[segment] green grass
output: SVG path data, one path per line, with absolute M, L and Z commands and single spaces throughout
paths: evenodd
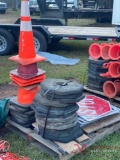
M 47 77 L 61 78 L 70 79 L 75 79 L 81 83 L 84 84 L 86 83 L 87 71 L 88 52 L 88 47 L 89 49 L 90 42 L 86 41 L 61 41 L 60 43 L 50 47 L 49 50 L 49 52 L 56 54 L 61 55 L 65 57 L 72 58 L 76 58 L 80 59 L 80 62 L 77 64 L 73 66 L 59 65 L 53 65 L 48 62 L 46 62 L 38 63 L 38 67 L 44 69 L 46 72 Z M 17 68 L 17 64 L 7 59 L 11 56 L 1 56 L 0 61 L 0 84 L 7 83 L 10 81 L 9 78 L 9 72 L 14 69 Z
M 94 43 L 90 41 L 62 41 L 58 44 L 55 44 L 49 48 L 49 52 L 52 53 L 64 56 L 64 57 L 73 58 L 77 58 L 81 59 L 79 63 L 73 66 L 57 65 L 53 65 L 48 62 L 46 62 L 38 63 L 38 67 L 45 70 L 47 78 L 51 77 L 52 78 L 77 79 L 76 80 L 85 86 L 87 79 L 87 64 L 89 55 L 88 54 L 88 49 L 91 43 Z M 120 156 L 120 151 L 119 153 L 120 147 L 120 133 L 118 132 L 117 132 L 100 141 L 96 143 L 91 147 L 87 149 L 86 154 L 82 153 L 75 156 L 72 160 L 108 160 L 106 159 L 113 160 L 118 160 Z M 4 139 L 9 141 L 11 145 L 11 147 L 10 151 L 26 156 L 30 158 L 30 160 L 52 160 L 51 156 L 48 155 L 42 152 L 37 148 L 30 144 L 19 136 L 15 134 L 7 134 L 4 138 Z M 13 62 L 8 60 L 8 59 L 11 55 L 9 56 L 1 56 L 0 59 L 0 85 L 11 82 L 10 81 L 9 76 L 9 72 L 12 70 L 17 68 L 17 64 Z M 72 19 L 74 20 L 69 20 L 69 25 L 75 25 L 79 26 L 84 25 L 97 25 L 99 24 L 95 24 L 95 20 L 83 20 L 85 19 L 76 20 Z M 16 18 L 19 17 L 19 11 L 15 12 L 16 14 Z M 12 14 L 13 12 L 14 11 L 8 10 L 8 14 Z M 17 52 L 13 54 L 17 54 L 19 52 Z M 1 136 L 0 139 L 2 138 Z

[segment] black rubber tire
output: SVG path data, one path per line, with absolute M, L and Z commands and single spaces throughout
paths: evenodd
M 104 63 L 108 63 L 110 61 L 108 60 L 102 60 L 104 59 L 95 60 L 90 57 L 89 56 L 88 63 L 90 64 L 94 64 L 98 66 L 102 67 L 102 66 Z
M 88 69 L 88 73 L 91 74 L 95 76 L 100 76 L 101 73 L 106 73 L 108 71 L 104 70 L 103 71 L 97 70 L 99 71 L 94 71 L 90 69 Z
M 108 80 L 108 78 L 99 76 L 95 76 L 89 73 L 88 75 L 88 79 L 95 81 L 97 81 L 101 83 L 103 83 Z
M 5 10 L 0 12 L 3 14 L 5 14 L 6 11 Z
M 33 32 L 34 38 L 35 38 L 39 41 L 40 45 L 40 49 L 39 47 L 38 51 L 43 51 L 43 52 L 47 50 L 47 41 L 45 37 L 41 32 L 37 30 L 33 30 Z
M 14 51 L 15 45 L 15 41 L 11 33 L 8 31 L 2 28 L 0 28 L 0 46 L 2 45 L 2 39 L 1 38 L 5 38 L 3 39 L 5 40 L 7 44 L 6 48 L 2 51 L 1 49 L 0 51 L 0 55 L 2 56 L 12 54 L 13 49 Z
M 57 95 L 63 95 L 74 94 L 81 93 L 83 89 L 83 86 L 79 83 L 75 81 L 62 79 L 48 78 L 49 79 L 45 79 L 41 84 L 40 83 L 41 87 L 45 93 L 45 96 L 49 91 L 49 94 L 53 94 L 53 93 Z

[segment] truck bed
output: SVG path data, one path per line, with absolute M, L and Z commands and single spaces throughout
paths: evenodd
M 95 38 L 93 37 L 102 38 L 109 38 L 107 39 L 116 38 L 114 39 L 118 38 L 117 33 L 115 29 L 116 28 L 108 27 L 83 27 L 67 26 L 47 26 L 48 31 L 49 31 L 52 36 L 71 37 L 71 36 L 76 37 L 84 37 L 88 38 L 91 37 Z

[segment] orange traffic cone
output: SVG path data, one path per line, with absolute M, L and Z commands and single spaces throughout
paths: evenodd
M 103 91 L 105 95 L 109 98 L 113 98 L 117 95 L 120 94 L 120 80 L 118 79 L 113 82 L 111 81 L 106 81 L 103 85 Z
M 105 77 L 109 77 L 107 78 L 111 77 L 116 78 L 120 77 L 120 62 L 119 61 L 115 61 L 115 62 L 104 63 L 102 67 L 104 68 L 108 68 L 108 72 L 100 74 L 100 76 Z
M 45 58 L 41 56 L 36 55 L 35 51 L 34 42 L 33 34 L 32 29 L 30 14 L 28 3 L 28 0 L 22 0 L 21 3 L 21 18 L 20 31 L 19 48 L 19 55 L 13 56 L 8 59 L 16 62 L 22 65 L 26 65 L 31 64 L 36 62 L 40 62 L 45 60 Z
M 110 47 L 109 52 L 109 57 L 113 60 L 120 60 L 120 43 L 116 44 Z
M 19 87 L 18 91 L 18 95 L 17 99 L 20 104 L 32 104 L 34 97 L 38 91 L 38 86 L 37 86 L 33 88 L 29 90 L 28 90 L 22 87 Z
M 100 52 L 101 58 L 103 58 L 105 60 L 110 60 L 109 52 L 110 48 L 115 44 L 111 42 L 111 43 L 104 45 L 101 47 L 101 54 Z

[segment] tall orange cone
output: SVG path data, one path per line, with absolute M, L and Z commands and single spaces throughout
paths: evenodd
M 28 0 L 22 0 L 21 3 L 21 18 L 20 31 L 19 50 L 19 55 L 10 57 L 9 59 L 18 63 L 18 69 L 12 70 L 10 73 L 10 79 L 12 80 L 12 84 L 18 86 L 18 95 L 17 97 L 18 103 L 23 104 L 31 104 L 33 100 L 35 95 L 38 91 L 38 84 L 44 80 L 46 76 L 45 75 L 45 71 L 37 68 L 37 62 L 40 62 L 45 60 L 45 58 L 40 56 L 36 55 L 35 51 L 33 35 L 31 21 L 28 3 Z
M 33 34 L 32 29 L 30 14 L 29 10 L 28 1 L 29 0 L 22 0 L 21 3 L 21 20 L 20 31 L 19 48 L 19 55 L 13 56 L 8 59 L 16 62 L 22 65 L 27 65 L 32 63 L 44 61 L 45 59 L 44 57 L 36 55 L 35 51 L 34 42 Z

